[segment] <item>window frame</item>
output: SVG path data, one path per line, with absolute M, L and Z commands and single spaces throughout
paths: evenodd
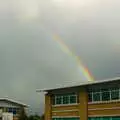
M 54 100 L 55 100 L 54 104 L 51 105 L 56 106 L 62 105 L 64 106 L 65 105 L 71 105 L 78 104 L 78 100 L 77 99 L 78 99 L 78 95 L 76 93 L 74 94 L 69 94 L 57 95 L 53 96 L 55 97 Z M 75 103 L 71 103 L 70 100 L 70 96 L 75 96 L 76 99 L 75 99 L 76 102 Z M 68 103 L 64 104 L 64 101 L 63 100 L 64 96 L 68 96 Z M 59 104 L 57 104 L 57 98 L 60 97 L 61 97 L 61 103 Z
M 97 103 L 102 102 L 113 101 L 120 101 L 120 88 L 114 88 L 116 89 L 112 88 L 108 88 L 108 90 L 106 91 L 105 89 L 105 91 L 100 88 L 100 91 L 98 92 L 93 91 L 95 90 L 88 92 L 89 96 L 91 93 L 92 97 L 91 100 L 92 98 L 91 102 L 88 95 L 88 103 Z M 109 93 L 109 100 L 103 100 L 103 96 L 102 96 L 104 92 L 110 92 Z M 118 95 L 118 99 L 113 100 L 115 99 L 112 98 L 112 92 L 119 92 Z M 94 94 L 96 94 L 99 93 L 100 95 L 100 101 L 94 101 Z

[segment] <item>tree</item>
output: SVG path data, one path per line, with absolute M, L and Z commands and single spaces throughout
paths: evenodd
M 44 120 L 44 115 L 38 116 L 40 115 L 35 114 L 37 115 L 30 115 L 28 118 L 28 120 Z
M 41 115 L 40 120 L 44 120 L 44 115 L 45 114 Z

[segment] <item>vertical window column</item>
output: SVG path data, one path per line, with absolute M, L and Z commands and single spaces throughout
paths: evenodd
M 110 100 L 112 100 L 112 96 L 111 95 L 112 91 L 110 89 L 109 93 L 110 91 Z
M 119 100 L 120 98 L 120 87 L 119 89 Z
M 100 101 L 102 101 L 102 92 L 100 88 Z

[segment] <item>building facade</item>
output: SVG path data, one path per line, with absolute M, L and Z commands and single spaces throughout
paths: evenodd
M 45 95 L 45 120 L 120 120 L 120 79 L 118 78 L 116 79 L 101 81 L 74 86 L 52 89 L 44 90 L 42 91 L 47 92 Z
M 19 114 L 20 116 L 21 111 L 27 107 L 28 106 L 24 104 L 17 101 L 12 100 L 7 98 L 0 98 L 0 119 L 2 119 L 2 114 L 7 113 L 11 113 L 13 116 L 13 120 L 18 120 L 19 118 Z

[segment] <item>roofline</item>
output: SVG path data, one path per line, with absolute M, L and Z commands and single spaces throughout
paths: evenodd
M 78 85 L 74 85 L 62 87 L 55 88 L 45 89 L 39 89 L 35 91 L 37 92 L 47 92 L 56 90 L 68 88 L 77 87 L 87 86 L 92 85 L 98 84 L 102 83 L 115 81 L 120 80 L 120 77 L 114 77 L 116 78 L 112 78 L 103 80 L 91 81 L 86 82 L 88 83 L 83 83 Z
M 3 98 L 0 98 L 0 102 L 1 100 L 6 101 L 4 100 L 11 102 L 12 102 L 19 105 L 24 107 L 28 107 L 30 105 L 27 105 L 18 101 L 16 101 L 12 99 L 6 98 L 7 97 Z

